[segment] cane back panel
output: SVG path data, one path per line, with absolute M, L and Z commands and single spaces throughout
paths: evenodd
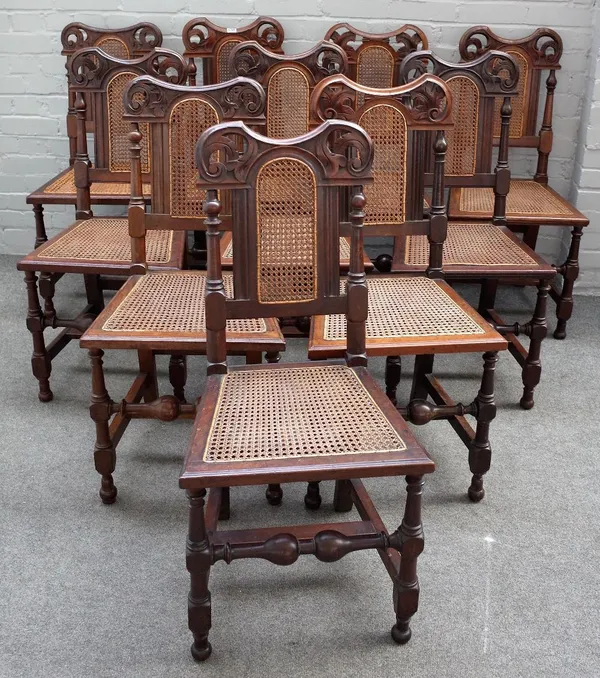
M 553 71 L 560 68 L 560 59 L 562 55 L 562 39 L 553 29 L 541 28 L 526 37 L 515 39 L 502 38 L 494 33 L 486 26 L 477 26 L 467 30 L 461 38 L 459 48 L 461 59 L 466 62 L 472 61 L 492 50 L 498 50 L 507 53 L 517 62 L 519 69 L 519 77 L 516 96 L 512 99 L 512 114 L 509 137 L 512 145 L 518 145 L 527 137 L 534 137 L 536 133 L 541 77 L 541 71 L 546 70 Z M 494 120 L 494 137 L 500 137 L 499 110 L 501 103 L 497 101 Z

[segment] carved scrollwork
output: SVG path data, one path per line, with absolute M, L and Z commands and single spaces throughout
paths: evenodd
M 332 42 L 344 49 L 351 63 L 355 63 L 360 45 L 368 42 L 385 44 L 393 49 L 398 60 L 415 51 L 427 49 L 428 45 L 427 38 L 421 29 L 411 24 L 404 25 L 393 31 L 378 34 L 362 31 L 346 23 L 340 23 L 331 27 L 327 32 L 324 39 Z
M 144 22 L 121 29 L 113 29 L 95 28 L 79 22 L 66 25 L 61 34 L 62 53 L 66 55 L 71 54 L 83 48 L 96 46 L 99 41 L 112 38 L 120 40 L 128 48 L 130 55 L 140 55 L 161 46 L 163 37 L 159 28 L 155 24 Z
M 309 133 L 295 139 L 274 139 L 262 136 L 245 126 L 242 122 L 237 121 L 213 126 L 201 135 L 196 147 L 195 156 L 201 182 L 208 186 L 220 185 L 227 186 L 234 184 L 244 185 L 253 166 L 265 162 L 266 158 L 260 158 L 274 149 L 289 148 L 293 151 L 304 151 L 318 159 L 328 179 L 346 181 L 351 178 L 369 180 L 373 155 L 373 144 L 366 132 L 356 124 L 339 121 L 328 121 Z
M 448 116 L 449 100 L 447 90 L 445 90 L 441 83 L 426 80 L 423 85 L 403 97 L 403 102 L 405 106 L 412 114 L 414 120 L 420 122 L 427 122 L 436 123 L 442 121 Z
M 452 63 L 441 59 L 428 50 L 413 53 L 405 58 L 400 65 L 399 74 L 399 82 L 404 83 L 411 82 L 426 73 L 438 76 L 444 80 L 460 74 L 468 74 L 479 87 L 482 94 L 514 94 L 518 83 L 519 75 L 518 65 L 512 56 L 501 51 L 489 51 L 473 61 L 462 63 Z
M 187 76 L 187 64 L 180 55 L 174 52 L 169 52 L 156 50 L 146 60 L 148 64 L 147 70 L 149 74 L 154 76 L 166 82 L 177 84 L 185 83 Z
M 357 91 L 344 83 L 337 81 L 327 85 L 321 89 L 321 95 L 316 101 L 316 113 L 319 119 L 323 121 L 330 119 L 347 120 L 352 120 L 357 106 Z
M 238 78 L 233 82 L 237 82 L 224 90 L 220 99 L 223 110 L 224 117 L 228 118 L 239 117 L 237 118 L 258 116 L 264 114 L 266 103 L 266 96 L 264 90 L 258 83 L 242 78 Z
M 185 51 L 185 56 L 211 56 L 214 52 L 216 45 L 223 40 L 235 36 L 247 41 L 255 41 L 268 50 L 280 51 L 284 38 L 283 26 L 274 18 L 260 16 L 251 24 L 238 28 L 229 28 L 218 26 L 205 17 L 194 18 L 186 24 L 182 33 Z
M 532 67 L 541 69 L 548 68 L 560 68 L 560 59 L 562 55 L 562 41 L 557 32 L 549 28 L 539 28 L 530 35 L 517 39 L 509 39 L 498 36 L 488 26 L 475 26 L 464 33 L 460 40 L 459 49 L 461 58 L 465 61 L 472 61 L 492 50 L 506 51 L 513 47 L 519 48 L 529 56 Z

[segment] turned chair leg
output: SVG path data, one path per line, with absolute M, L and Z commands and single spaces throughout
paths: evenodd
M 42 204 L 34 204 L 33 207 L 36 234 L 35 245 L 36 249 L 48 240 L 46 231 L 45 226 L 43 213 L 44 209 Z
M 221 502 L 218 520 L 229 520 L 230 516 L 230 487 L 221 487 Z
M 103 351 L 99 349 L 89 349 L 89 355 L 91 360 L 92 382 L 92 396 L 90 410 L 90 415 L 96 425 L 96 441 L 94 449 L 95 468 L 101 476 L 101 487 L 99 493 L 103 504 L 111 504 L 115 502 L 118 490 L 114 484 L 112 475 L 116 464 L 116 451 L 110 435 L 109 424 L 111 416 L 111 407 L 112 403 L 106 389 L 103 368 Z
M 499 281 L 494 279 L 487 279 L 482 282 L 478 306 L 478 312 L 485 318 L 489 318 L 488 309 L 492 309 L 495 307 L 497 292 L 499 284 Z
M 396 615 L 396 623 L 391 631 L 392 639 L 399 644 L 406 644 L 411 638 L 410 619 L 418 609 L 419 589 L 419 583 L 417 575 L 417 560 L 424 547 L 424 536 L 421 518 L 422 490 L 424 482 L 422 476 L 406 476 L 407 494 L 404 516 L 402 523 L 398 530 L 402 544 L 400 570 L 394 581 L 394 607 Z
M 534 312 L 530 325 L 530 342 L 529 349 L 525 364 L 522 371 L 522 379 L 524 387 L 520 405 L 523 409 L 530 410 L 534 405 L 534 400 L 533 396 L 535 387 L 539 384 L 541 377 L 541 363 L 540 359 L 541 345 L 547 333 L 547 323 L 546 314 L 548 293 L 550 288 L 548 282 L 544 280 L 539 282 L 536 306 Z
M 265 493 L 266 498 L 269 504 L 273 506 L 277 506 L 282 503 L 283 491 L 280 484 L 269 484 Z
M 209 538 L 205 526 L 204 509 L 206 489 L 194 491 L 188 491 L 189 507 L 189 530 L 186 553 L 187 567 L 190 577 L 190 590 L 188 598 L 188 623 L 194 639 L 191 648 L 191 654 L 196 661 L 205 661 L 210 656 L 212 649 L 208 636 L 211 626 L 211 597 L 208 585 L 211 562 L 211 554 Z
M 582 226 L 575 226 L 572 231 L 570 248 L 565 263 L 558 268 L 558 272 L 562 274 L 563 278 L 562 290 L 558 301 L 556 310 L 557 320 L 557 325 L 553 336 L 557 339 L 562 339 L 566 338 L 566 331 L 567 323 L 571 316 L 573 311 L 573 288 L 579 274 L 579 251 L 583 228 Z
M 494 383 L 495 369 L 498 358 L 497 352 L 487 352 L 483 354 L 484 367 L 480 389 L 475 400 L 477 408 L 476 418 L 477 422 L 475 435 L 469 446 L 469 463 L 470 469 L 473 474 L 470 487 L 468 489 L 468 495 L 471 501 L 478 502 L 482 500 L 485 494 L 483 486 L 483 476 L 489 470 L 491 463 L 491 446 L 489 440 L 489 425 L 496 415 L 496 408 L 494 394 Z
M 39 401 L 48 402 L 53 399 L 53 394 L 50 388 L 49 380 L 51 373 L 51 360 L 46 348 L 43 334 L 45 325 L 44 318 L 39 299 L 36 274 L 32 271 L 26 271 L 25 275 L 28 303 L 28 311 L 26 325 L 32 336 L 33 344 L 33 351 L 31 361 L 33 374 L 38 381 L 39 386 L 38 395 Z
M 351 511 L 353 507 L 352 490 L 352 485 L 350 480 L 336 480 L 335 487 L 333 504 L 335 512 L 347 512 Z
M 397 388 L 401 378 L 401 356 L 386 356 L 385 376 L 386 394 L 392 403 L 395 405 L 397 404 Z
M 307 509 L 312 510 L 318 510 L 322 502 L 322 498 L 320 494 L 320 481 L 314 481 L 308 483 L 307 487 L 307 491 L 304 498 L 304 502 Z
M 139 371 L 146 374 L 146 381 L 143 398 L 145 403 L 150 403 L 158 399 L 159 395 L 155 355 L 150 351 L 138 351 Z
M 53 300 L 55 295 L 56 283 L 54 276 L 50 273 L 45 272 L 40 274 L 39 281 L 39 292 L 44 301 L 43 318 L 44 316 L 44 326 L 55 328 L 56 318 L 56 311 Z
M 174 396 L 182 403 L 186 403 L 185 394 L 185 386 L 187 379 L 187 359 L 185 355 L 180 354 L 176 355 L 171 355 L 169 362 L 169 377 L 170 383 L 173 388 Z
M 276 351 L 267 351 L 265 355 L 266 362 L 271 364 L 278 363 L 280 360 L 281 356 L 280 352 Z
M 413 378 L 410 396 L 410 401 L 417 399 L 426 400 L 428 396 L 427 379 L 427 375 L 433 374 L 434 354 L 430 355 L 419 355 L 415 356 L 415 362 Z
M 84 275 L 84 282 L 88 304 L 92 306 L 92 312 L 99 314 L 104 308 L 104 296 L 99 275 Z

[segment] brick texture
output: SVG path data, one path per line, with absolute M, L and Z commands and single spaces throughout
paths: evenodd
M 21 254 L 30 250 L 34 239 L 34 222 L 24 197 L 64 166 L 68 148 L 65 136 L 66 84 L 63 59 L 60 55 L 60 31 L 65 24 L 76 20 L 100 27 L 118 28 L 144 20 L 155 22 L 165 34 L 164 46 L 181 51 L 181 29 L 190 18 L 204 15 L 223 26 L 241 26 L 259 14 L 273 15 L 282 22 L 287 36 L 284 46 L 287 53 L 301 52 L 315 43 L 333 23 L 346 20 L 363 29 L 377 32 L 390 30 L 405 22 L 415 23 L 427 33 L 431 46 L 443 59 L 458 60 L 458 39 L 469 26 L 484 23 L 503 36 L 514 37 L 525 35 L 541 25 L 550 25 L 560 33 L 564 42 L 563 68 L 558 73 L 554 126 L 554 147 L 549 170 L 551 185 L 563 195 L 582 201 L 580 208 L 594 211 L 590 233 L 595 229 L 597 237 L 583 238 L 587 266 L 582 275 L 582 286 L 600 288 L 600 144 L 600 54 L 593 30 L 600 30 L 595 0 L 510 0 L 503 2 L 468 0 L 372 0 L 366 3 L 355 0 L 229 0 L 225 4 L 200 0 L 193 3 L 165 3 L 160 0 L 104 0 L 101 8 L 90 0 L 5 0 L 0 11 L 0 251 Z M 560 257 L 568 237 L 563 229 L 544 229 L 539 251 L 552 258 Z M 531 174 L 535 168 L 535 152 L 513 148 L 510 161 L 515 177 Z M 45 219 L 52 234 L 72 221 L 73 208 L 47 206 Z M 96 214 L 106 213 L 98 206 Z

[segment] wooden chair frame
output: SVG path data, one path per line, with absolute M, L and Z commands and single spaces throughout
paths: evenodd
M 317 284 L 312 301 L 282 301 L 274 305 L 279 315 L 296 316 L 299 305 L 304 313 L 339 311 L 347 313 L 349 326 L 346 362 L 397 430 L 406 436 L 408 429 L 366 372 L 365 323 L 367 312 L 367 292 L 362 253 L 363 183 L 369 182 L 373 148 L 367 135 L 355 125 L 332 121 L 296 139 L 276 140 L 257 135 L 240 123 L 220 125 L 202 135 L 196 150 L 201 183 L 209 190 L 205 205 L 208 246 L 208 274 L 213 284 L 206 290 L 207 326 L 210 335 L 208 357 L 208 382 L 197 419 L 198 432 L 190 447 L 179 485 L 188 491 L 190 509 L 187 566 L 190 573 L 189 626 L 194 638 L 191 655 L 200 662 L 209 658 L 212 649 L 208 639 L 211 622 L 208 582 L 211 566 L 222 559 L 228 563 L 237 558 L 262 558 L 279 565 L 293 564 L 301 554 L 313 554 L 322 561 L 333 562 L 356 550 L 376 548 L 394 584 L 395 624 L 391 635 L 398 644 L 410 639 L 409 620 L 418 607 L 417 557 L 423 548 L 420 497 L 424 474 L 433 470 L 433 463 L 409 435 L 405 453 L 355 454 L 349 456 L 211 463 L 204 460 L 203 451 L 222 380 L 238 369 L 227 369 L 225 348 L 226 318 L 269 315 L 273 305 L 261 302 L 257 216 L 257 179 L 261 169 L 278 160 L 295 161 L 310 169 L 315 183 L 317 226 L 316 267 Z M 358 522 L 268 528 L 230 532 L 217 529 L 218 516 L 229 516 L 229 486 L 315 480 L 324 478 L 336 480 L 335 509 L 348 512 L 355 505 L 362 519 Z M 405 517 L 400 528 L 389 534 L 358 477 L 386 475 L 407 475 L 408 494 Z M 219 230 L 220 206 L 215 189 L 234 189 L 234 235 L 247 245 L 235 271 L 236 299 L 225 299 L 220 263 Z M 337 246 L 339 241 L 339 201 L 341 188 L 351 192 L 351 267 L 346 294 L 340 294 Z M 225 159 L 215 164 L 211 158 L 216 149 L 224 151 Z M 301 366 L 282 365 L 249 369 L 284 370 Z M 204 510 L 207 486 L 212 489 Z
M 486 26 L 476 26 L 467 30 L 460 39 L 459 52 L 463 61 L 471 61 L 490 50 L 502 50 L 520 60 L 522 75 L 519 87 L 519 97 L 513 104 L 513 112 L 517 111 L 517 120 L 510 123 L 509 146 L 538 149 L 538 160 L 533 181 L 548 187 L 548 163 L 553 141 L 552 125 L 554 93 L 557 84 L 556 71 L 561 68 L 560 63 L 563 49 L 562 40 L 557 32 L 549 28 L 539 28 L 530 35 L 515 39 L 502 38 Z M 589 220 L 555 192 L 548 188 L 553 198 L 567 209 L 565 214 L 545 215 L 507 214 L 507 225 L 515 232 L 524 234 L 524 241 L 535 250 L 540 227 L 544 225 L 563 226 L 572 228 L 569 252 L 564 262 L 556 267 L 562 278 L 562 287 L 558 287 L 557 281 L 550 287 L 550 295 L 556 304 L 557 325 L 553 336 L 558 339 L 565 339 L 567 323 L 573 312 L 573 288 L 579 273 L 579 251 L 583 228 L 589 224 Z M 541 79 L 543 71 L 548 71 L 541 128 L 536 132 L 539 107 L 543 104 L 540 100 Z M 450 213 L 461 214 L 460 218 L 472 219 L 472 215 L 463 212 L 460 207 L 460 196 L 456 194 L 451 197 Z
M 343 48 L 348 56 L 349 66 L 348 76 L 363 86 L 378 88 L 388 88 L 400 85 L 398 78 L 398 68 L 403 58 L 414 51 L 428 49 L 428 41 L 424 32 L 416 26 L 411 24 L 406 24 L 392 31 L 384 33 L 370 33 L 356 28 L 348 23 L 338 23 L 331 27 L 324 36 L 324 40 L 333 42 Z M 362 71 L 364 64 L 364 58 L 373 50 L 381 51 L 389 55 L 390 63 L 389 77 L 386 82 L 381 81 L 382 76 L 379 72 L 374 76 Z
M 541 376 L 540 352 L 541 344 L 547 333 L 546 306 L 549 284 L 555 275 L 555 269 L 515 237 L 511 235 L 506 227 L 506 201 L 510 186 L 510 171 L 508 161 L 508 147 L 511 112 L 511 101 L 517 91 L 518 79 L 518 65 L 511 55 L 498 51 L 491 51 L 469 63 L 454 64 L 443 60 L 429 51 L 410 55 L 402 63 L 400 73 L 401 79 L 408 80 L 430 69 L 447 82 L 457 77 L 465 78 L 477 85 L 480 109 L 475 157 L 476 171 L 445 178 L 447 183 L 454 186 L 479 186 L 492 187 L 494 192 L 494 209 L 490 227 L 501 227 L 514 243 L 528 255 L 532 266 L 444 265 L 446 279 L 476 281 L 482 283 L 478 312 L 492 322 L 495 328 L 509 340 L 509 350 L 522 368 L 523 394 L 519 404 L 526 410 L 534 406 L 533 394 Z M 516 270 L 519 276 L 538 287 L 538 296 L 532 320 L 528 323 L 508 325 L 494 310 L 496 289 L 499 281 L 506 280 L 515 275 Z M 495 171 L 491 172 L 491 162 L 494 104 L 495 97 L 503 98 L 500 110 L 501 128 L 498 156 Z M 405 272 L 420 269 L 404 264 L 406 239 L 396 239 L 393 269 Z M 529 350 L 525 349 L 518 339 L 519 334 L 530 336 Z

